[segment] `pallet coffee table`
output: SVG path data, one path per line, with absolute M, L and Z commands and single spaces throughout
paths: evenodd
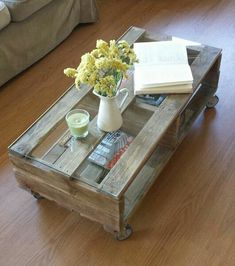
M 122 109 L 124 124 L 123 122 L 122 130 L 134 136 L 134 140 L 113 168 L 109 171 L 90 162 L 87 158 L 106 135 L 96 127 L 96 122 L 99 103 L 98 98 L 92 93 L 90 88 L 86 87 L 79 91 L 72 86 L 28 129 L 9 147 L 9 155 L 14 167 L 15 176 L 20 186 L 29 191 L 37 198 L 43 197 L 56 202 L 61 205 L 103 225 L 105 230 L 113 233 L 120 240 L 128 238 L 132 231 L 131 227 L 128 223 L 129 219 L 187 133 L 193 122 L 205 107 L 212 107 L 218 102 L 218 98 L 215 94 L 218 85 L 221 56 L 221 49 L 186 41 L 189 62 L 194 78 L 193 86 L 194 94 L 167 95 L 159 106 L 153 106 L 142 102 L 133 95 L 132 70 L 129 74 L 129 79 L 121 85 L 129 89 L 129 96 Z M 65 120 L 66 113 L 75 107 L 85 109 L 91 114 L 91 120 L 89 126 L 89 135 L 83 140 L 79 141 L 71 139 Z M 170 36 L 150 36 L 144 29 L 132 27 L 121 37 L 131 44 L 137 42 L 159 40 L 184 41 Z

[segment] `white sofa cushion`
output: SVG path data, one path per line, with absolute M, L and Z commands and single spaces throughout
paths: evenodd
M 10 14 L 8 9 L 4 3 L 0 1 L 0 30 L 7 26 L 10 23 L 11 19 Z
M 10 12 L 11 16 L 11 20 L 16 22 L 21 21 L 27 18 L 34 13 L 40 9 L 45 6 L 53 0 L 2 0 L 8 8 Z

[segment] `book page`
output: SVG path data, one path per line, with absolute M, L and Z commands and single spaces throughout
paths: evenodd
M 161 42 L 152 42 L 134 43 L 134 49 L 140 62 L 135 64 L 134 80 L 134 84 L 136 89 L 141 89 L 154 87 L 161 86 L 169 86 L 183 84 L 192 84 L 193 80 L 191 69 L 188 63 L 187 52 L 185 45 L 180 44 L 169 41 L 165 41 Z
M 144 65 L 163 65 L 184 64 L 188 64 L 188 61 L 186 48 L 183 44 L 176 43 L 169 41 L 164 41 L 160 42 L 150 42 L 134 43 L 134 50 L 140 63 L 136 63 L 135 66 L 136 68 L 141 67 Z

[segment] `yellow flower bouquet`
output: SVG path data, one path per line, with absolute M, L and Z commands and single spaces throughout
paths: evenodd
M 76 87 L 79 88 L 82 83 L 87 84 L 94 88 L 94 91 L 98 94 L 105 97 L 114 97 L 118 92 L 122 77 L 127 77 L 127 71 L 134 63 L 138 61 L 135 53 L 128 43 L 123 40 L 117 42 L 114 40 L 112 40 L 108 43 L 102 40 L 97 40 L 96 47 L 94 50 L 89 53 L 84 54 L 81 58 L 81 62 L 77 69 L 73 68 L 67 68 L 64 70 L 64 74 L 69 77 L 74 78 Z

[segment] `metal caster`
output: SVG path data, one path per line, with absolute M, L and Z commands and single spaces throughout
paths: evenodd
M 31 191 L 31 194 L 34 195 L 32 196 L 38 200 L 43 199 L 45 198 L 38 193 L 33 191 Z
M 132 227 L 128 224 L 127 224 L 122 232 L 115 232 L 115 236 L 116 240 L 123 241 L 121 240 L 125 240 L 127 239 L 132 235 L 133 231 Z
M 216 95 L 215 95 L 211 97 L 210 98 L 207 103 L 206 106 L 208 108 L 214 108 L 216 106 L 219 101 L 219 97 Z

